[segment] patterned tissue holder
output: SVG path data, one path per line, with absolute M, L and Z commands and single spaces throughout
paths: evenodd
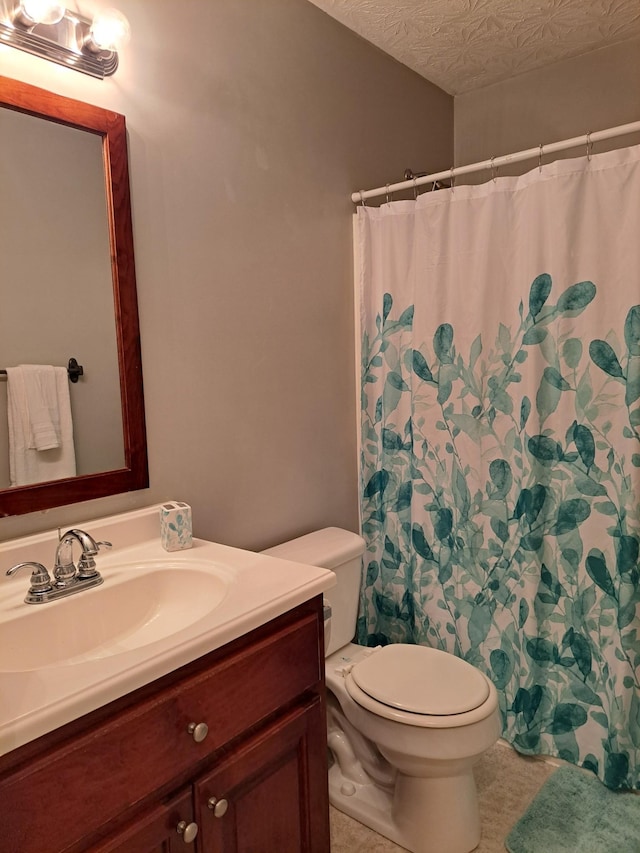
M 164 549 L 169 552 L 187 549 L 192 547 L 192 518 L 191 507 L 184 502 L 172 501 L 160 505 L 160 525 L 161 543 Z

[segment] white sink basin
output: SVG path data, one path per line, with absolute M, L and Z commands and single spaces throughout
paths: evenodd
M 22 606 L 2 627 L 10 641 L 0 645 L 0 672 L 23 672 L 55 666 L 68 666 L 124 653 L 176 634 L 212 613 L 226 596 L 229 581 L 209 568 L 205 570 L 168 560 L 117 566 L 104 571 L 104 584 L 49 603 Z
M 159 536 L 159 505 L 76 525 L 97 539 L 114 542 L 113 550 L 102 552 L 96 562 L 105 583 L 48 603 L 32 605 L 24 602 L 30 579 L 23 574 L 6 577 L 3 570 L 24 561 L 39 561 L 50 568 L 59 538 L 55 530 L 0 543 L 0 755 L 102 706 L 217 649 L 335 585 L 334 572 L 194 538 L 192 548 L 174 553 L 163 550 Z

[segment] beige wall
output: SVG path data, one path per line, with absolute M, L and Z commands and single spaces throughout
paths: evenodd
M 0 540 L 176 497 L 192 503 L 197 535 L 256 549 L 324 524 L 357 528 L 353 353 L 350 192 L 399 179 L 405 169 L 448 169 L 453 148 L 453 100 L 357 37 L 304 0 L 183 0 L 178 11 L 170 0 L 118 0 L 132 27 L 132 39 L 115 76 L 102 82 L 0 46 L 0 73 L 127 115 L 150 462 L 150 490 L 0 521 Z M 455 163 L 462 164 L 640 118 L 640 46 L 637 41 L 562 63 L 455 99 Z M 110 0 L 96 0 L 93 7 L 110 5 Z
M 640 40 L 632 40 L 625 43 L 552 65 L 544 69 L 520 75 L 504 82 L 455 98 L 455 165 L 472 163 L 549 143 L 640 120 Z M 640 142 L 640 134 L 619 140 L 597 143 L 595 152 Z M 500 170 L 500 174 L 520 174 L 538 166 L 535 161 L 525 161 Z M 480 173 L 464 179 L 469 182 L 483 182 L 490 176 Z M 565 156 L 579 156 L 585 152 L 573 149 Z
M 348 31 L 305 0 L 154 0 L 117 0 L 132 26 L 132 39 L 115 76 L 102 82 L 0 46 L 0 73 L 126 114 L 129 134 L 132 194 L 151 480 L 148 491 L 0 521 L 0 539 L 174 498 L 192 503 L 196 535 L 256 549 L 323 525 L 357 526 L 350 191 L 401 178 L 405 167 L 442 169 L 450 165 L 453 146 L 453 100 Z M 91 7 L 112 5 L 98 0 Z

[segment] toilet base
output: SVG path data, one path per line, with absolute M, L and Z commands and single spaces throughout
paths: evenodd
M 391 794 L 372 784 L 353 782 L 343 776 L 338 765 L 334 764 L 329 770 L 329 798 L 332 805 L 340 811 L 372 829 L 400 846 L 406 847 L 405 840 L 391 817 L 393 802 L 393 798 Z
M 393 818 L 405 840 L 404 845 L 413 853 L 469 853 L 479 845 L 481 832 L 476 787 L 473 775 L 470 769 L 469 772 L 449 777 L 414 777 L 398 773 L 394 795 Z
M 361 784 L 344 778 L 337 763 L 329 769 L 329 796 L 331 804 L 340 811 L 357 820 L 412 853 L 469 853 L 478 846 L 480 839 L 480 826 L 475 783 L 472 772 L 447 778 L 411 777 L 398 773 L 394 793 L 389 793 L 372 784 Z

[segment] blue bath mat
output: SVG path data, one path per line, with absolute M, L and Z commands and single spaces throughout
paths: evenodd
M 640 794 L 629 792 L 615 792 L 608 789 L 597 779 L 573 768 L 561 767 L 547 780 L 526 812 L 511 831 L 505 842 L 509 853 L 640 853 Z

